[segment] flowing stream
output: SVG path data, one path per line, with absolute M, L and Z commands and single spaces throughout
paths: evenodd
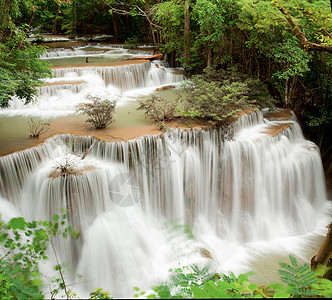
M 35 116 L 46 118 L 64 116 L 74 113 L 76 108 L 84 103 L 89 102 L 88 96 L 112 99 L 117 101 L 117 106 L 122 106 L 131 101 L 135 100 L 140 96 L 151 94 L 158 88 L 169 85 L 177 86 L 186 78 L 181 73 L 182 69 L 170 68 L 166 62 L 158 60 L 152 62 L 144 61 L 125 61 L 125 59 L 137 56 L 147 56 L 151 55 L 151 50 L 143 52 L 136 50 L 134 53 L 122 48 L 118 45 L 91 45 L 87 44 L 69 48 L 51 49 L 41 58 L 48 59 L 54 66 L 54 77 L 50 79 L 45 79 L 45 84 L 38 88 L 39 95 L 35 101 L 26 105 L 19 99 L 13 99 L 9 108 L 0 111 L 0 116 L 15 116 L 19 115 L 28 116 Z M 85 62 L 86 58 L 90 59 L 88 63 Z
M 28 219 L 49 219 L 63 210 L 68 213 L 69 222 L 82 233 L 78 240 L 58 238 L 55 242 L 58 257 L 69 265 L 66 274 L 67 282 L 77 282 L 76 273 L 82 274 L 82 282 L 74 287 L 83 298 L 94 288 L 99 287 L 111 292 L 114 297 L 133 297 L 135 285 L 144 290 L 167 279 L 169 269 L 181 265 L 209 266 L 211 272 L 247 272 L 253 265 L 260 274 L 255 278 L 262 284 L 276 282 L 275 272 L 270 269 L 280 259 L 287 260 L 288 254 L 293 253 L 302 261 L 308 261 L 317 251 L 325 233 L 325 227 L 329 222 L 331 207 L 326 195 L 324 175 L 318 147 L 304 138 L 295 116 L 286 121 L 267 119 L 265 112 L 258 111 L 242 116 L 231 126 L 222 130 L 172 130 L 160 135 L 142 137 L 126 142 L 108 143 L 89 137 L 77 137 L 70 135 L 58 135 L 46 141 L 43 145 L 18 152 L 0 158 L 0 211 L 5 221 L 14 216 L 23 216 Z M 22 108 L 14 106 L 4 111 L 8 114 L 35 113 L 64 113 L 72 110 L 77 102 L 75 95 L 91 91 L 93 86 L 104 91 L 117 88 L 128 92 L 181 81 L 182 77 L 176 78 L 149 62 L 144 64 L 114 67 L 57 70 L 55 80 L 86 80 L 87 85 L 80 90 L 62 89 L 71 96 L 62 96 L 68 107 L 53 105 L 51 92 L 41 90 L 40 105 Z M 64 175 L 58 169 L 65 164 L 70 174 Z M 186 232 L 185 225 L 190 225 L 194 238 Z M 44 271 L 51 276 L 52 272 L 48 263 Z M 51 251 L 50 266 L 56 263 Z M 82 157 L 91 146 L 91 151 L 83 160 Z

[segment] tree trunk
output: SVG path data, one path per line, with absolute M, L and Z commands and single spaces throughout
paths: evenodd
M 189 51 L 190 45 L 190 36 L 189 38 L 190 32 L 190 23 L 189 10 L 189 6 L 190 0 L 185 0 L 184 5 L 184 49 L 185 63 L 185 67 L 186 69 L 189 63 L 190 55 Z
M 10 15 L 10 4 L 11 6 L 10 0 L 5 0 L 5 3 L 4 1 L 3 6 L 0 13 L 0 42 L 5 40 L 7 38 L 7 34 L 10 32 L 6 28 L 9 22 L 10 18 L 9 13 Z
M 295 76 L 291 79 L 290 84 L 289 90 L 288 101 L 290 105 L 292 102 L 293 97 L 295 90 L 296 83 L 297 79 L 297 76 Z
M 311 269 L 315 270 L 319 264 L 326 266 L 328 263 L 329 259 L 332 255 L 332 222 L 328 225 L 328 230 L 325 238 L 318 252 L 315 256 L 312 257 L 311 262 Z
M 52 29 L 52 34 L 55 35 L 57 34 L 57 24 L 58 12 L 57 14 L 54 21 Z
M 118 19 L 117 14 L 113 13 L 112 14 L 113 25 L 114 35 L 114 40 L 113 38 L 114 43 L 117 43 L 118 41 L 119 32 L 118 29 L 118 23 L 117 25 Z
M 285 97 L 284 99 L 286 108 L 287 107 L 289 107 L 289 79 L 287 79 L 285 85 Z
M 208 68 L 212 66 L 213 60 L 213 50 L 210 46 L 208 49 L 207 65 Z
M 146 16 L 148 20 L 150 28 L 151 34 L 153 41 L 154 45 L 155 44 L 156 46 L 157 42 L 152 24 L 153 19 L 151 11 L 150 6 L 147 0 L 145 0 L 144 4 L 146 12 Z

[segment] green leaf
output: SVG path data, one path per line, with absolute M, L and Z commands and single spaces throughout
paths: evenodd
M 290 298 L 290 294 L 288 292 L 282 291 L 278 291 L 280 292 L 276 292 L 273 296 L 273 298 Z
M 242 274 L 241 273 L 238 277 L 239 280 L 242 284 L 244 281 L 248 281 L 248 277 L 246 275 Z
M 54 214 L 52 218 L 54 221 L 58 221 L 60 217 L 59 216 L 58 214 Z
M 258 285 L 253 283 L 250 283 L 249 286 L 248 285 L 250 291 L 255 291 L 258 287 Z
M 274 284 L 270 284 L 268 287 L 276 291 L 285 291 L 285 287 L 281 284 L 280 283 L 276 283 Z
M 191 290 L 195 298 L 211 298 L 209 294 L 206 290 L 201 289 L 197 287 L 191 287 Z
M 31 280 L 31 284 L 34 286 L 38 286 L 42 284 L 42 280 L 38 278 L 37 278 L 33 280 Z
M 27 224 L 23 217 L 18 217 L 20 218 L 14 218 L 9 221 L 9 224 L 12 229 L 15 230 L 17 229 L 24 230 Z

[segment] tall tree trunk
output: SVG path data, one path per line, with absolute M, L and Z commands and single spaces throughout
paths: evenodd
M 287 107 L 289 107 L 289 79 L 287 79 L 285 85 L 285 97 L 284 99 L 286 108 Z
M 157 42 L 155 35 L 154 30 L 154 29 L 152 25 L 153 17 L 151 11 L 150 6 L 147 0 L 145 0 L 144 4 L 146 12 L 146 16 L 148 20 L 150 28 L 151 34 L 153 41 L 153 42 L 156 46 Z
M 289 90 L 289 95 L 288 100 L 289 98 L 289 104 L 291 103 L 294 95 L 297 79 L 297 76 L 294 76 L 291 80 Z
M 184 49 L 185 63 L 185 67 L 186 69 L 189 63 L 190 55 L 189 51 L 190 45 L 190 23 L 189 8 L 190 0 L 185 0 L 184 5 Z
M 113 38 L 114 43 L 117 43 L 118 42 L 118 38 L 119 34 L 118 26 L 117 21 L 118 23 L 118 18 L 117 14 L 113 13 L 112 14 L 113 25 L 114 35 L 114 40 Z
M 10 19 L 10 4 L 11 6 L 10 0 L 5 0 L 3 4 L 2 0 L 0 3 L 2 4 L 2 8 L 0 11 L 0 41 L 4 41 L 7 36 L 7 35 L 9 32 L 6 28 L 9 23 Z
M 291 105 L 291 101 L 293 97 L 295 89 L 297 78 L 297 76 L 293 76 L 292 78 L 288 78 L 286 81 L 285 86 L 285 99 L 284 97 L 286 107 L 290 107 Z
M 52 29 L 52 34 L 55 35 L 57 34 L 57 26 L 58 12 L 56 16 L 57 17 L 55 17 Z
M 213 60 L 213 49 L 209 46 L 208 50 L 207 65 L 208 68 L 212 66 Z

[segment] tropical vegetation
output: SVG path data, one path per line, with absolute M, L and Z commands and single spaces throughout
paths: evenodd
M 27 103 L 34 100 L 35 87 L 41 83 L 40 79 L 51 75 L 46 61 L 37 59 L 42 52 L 43 48 L 26 40 L 28 36 L 49 32 L 56 34 L 66 34 L 72 37 L 86 35 L 92 38 L 95 33 L 109 34 L 113 36 L 112 42 L 131 43 L 154 43 L 160 51 L 166 54 L 171 65 L 176 66 L 183 65 L 189 75 L 200 74 L 207 67 L 226 70 L 235 66 L 238 71 L 266 85 L 269 92 L 279 105 L 291 108 L 297 115 L 308 137 L 319 145 L 327 169 L 332 173 L 331 150 L 332 152 L 330 131 L 332 119 L 331 81 L 332 23 L 331 1 L 321 0 L 263 0 L 259 1 L 249 0 L 90 0 L 86 1 L 70 0 L 1 0 L 0 37 L 0 83 L 0 103 L 2 107 L 7 107 L 12 96 L 16 95 Z
M 171 66 L 183 66 L 191 80 L 185 85 L 187 96 L 181 100 L 181 105 L 170 103 L 156 96 L 140 103 L 140 109 L 146 109 L 148 117 L 160 123 L 169 121 L 176 116 L 198 117 L 219 125 L 242 109 L 270 106 L 272 102 L 294 110 L 304 129 L 305 135 L 319 145 L 327 175 L 332 174 L 332 60 L 332 1 L 321 0 L 110 0 L 0 0 L 0 108 L 8 107 L 15 96 L 27 104 L 34 100 L 37 86 L 42 84 L 42 79 L 53 75 L 48 61 L 38 59 L 47 49 L 39 44 L 43 39 L 43 33 L 65 34 L 72 38 L 82 35 L 92 38 L 98 33 L 113 35 L 112 42 L 125 44 L 152 43 L 166 55 Z M 66 216 L 55 215 L 52 221 L 27 221 L 22 218 L 15 218 L 6 223 L 0 223 L 0 243 L 1 247 L 0 268 L 0 298 L 17 299 L 52 297 L 61 292 L 69 298 L 76 297 L 64 281 L 62 264 L 54 266 L 59 275 L 52 283 L 51 295 L 44 294 L 40 263 L 48 258 L 47 248 L 51 248 L 55 234 L 77 234 L 67 223 Z M 194 266 L 181 267 L 171 271 L 169 282 L 161 284 L 148 293 L 138 290 L 136 295 L 150 298 L 277 297 L 332 297 L 331 281 L 323 277 L 326 270 L 316 273 L 307 265 L 299 266 L 295 258 L 290 256 L 291 264 L 281 263 L 280 278 L 283 284 L 277 283 L 266 286 L 259 286 L 249 281 L 249 274 L 233 275 L 211 274 Z M 108 100 L 90 98 L 92 102 L 81 109 L 96 128 L 104 128 L 112 122 L 115 103 Z M 110 298 L 109 293 L 98 288 L 90 293 L 90 298 Z M 32 136 L 40 135 L 40 125 L 31 124 Z
M 1 251 L 0 264 L 0 299 L 38 299 L 49 298 L 54 299 L 57 295 L 69 299 L 73 299 L 78 297 L 77 293 L 70 287 L 64 276 L 65 268 L 59 261 L 54 245 L 56 236 L 60 235 L 64 238 L 78 238 L 79 234 L 68 222 L 66 213 L 61 215 L 55 214 L 51 221 L 27 221 L 21 217 L 11 219 L 7 222 L 0 221 L 0 247 Z M 311 270 L 308 264 L 299 265 L 295 257 L 290 255 L 290 264 L 283 262 L 279 263 L 281 268 L 279 271 L 280 281 L 263 287 L 249 281 L 249 276 L 254 273 L 250 272 L 236 276 L 231 272 L 227 274 L 216 274 L 211 272 L 208 266 L 201 269 L 197 265 L 180 266 L 170 270 L 168 280 L 152 288 L 150 292 L 140 291 L 138 287 L 133 287 L 133 296 L 152 299 L 189 298 L 297 298 L 319 297 L 330 298 L 332 294 L 332 281 L 323 277 L 329 269 L 322 266 L 315 271 Z M 57 275 L 45 283 L 45 277 L 41 271 L 40 266 L 49 256 L 49 250 L 54 252 L 57 263 L 54 267 Z M 111 293 L 105 291 L 100 287 L 90 292 L 90 299 L 111 299 Z M 45 293 L 45 284 L 50 285 L 50 291 Z

